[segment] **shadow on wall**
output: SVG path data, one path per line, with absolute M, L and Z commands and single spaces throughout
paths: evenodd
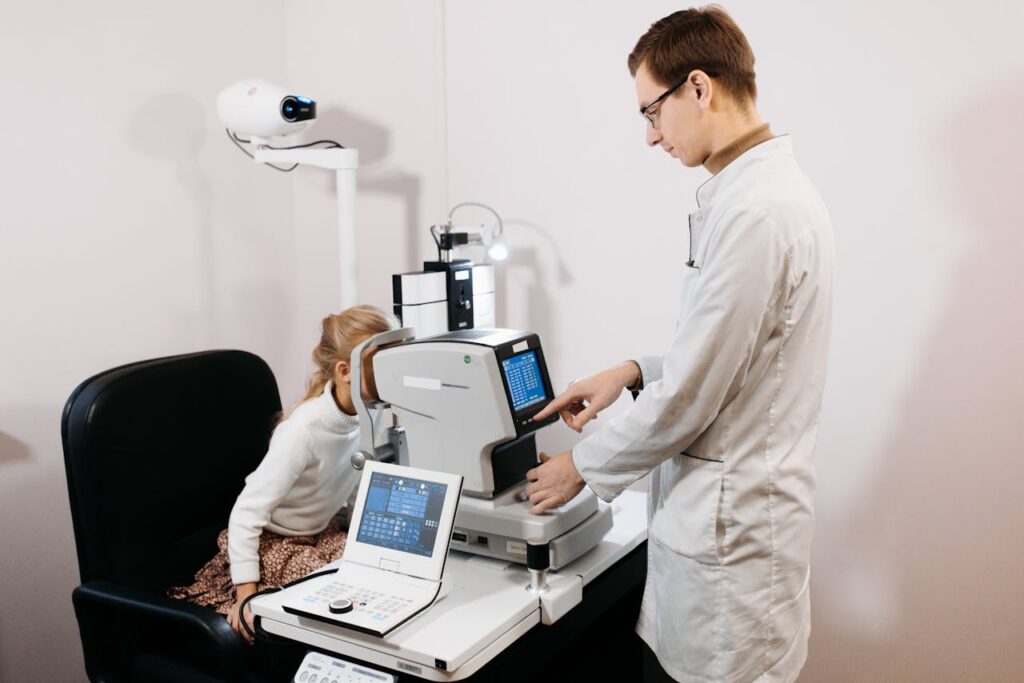
M 421 223 L 420 206 L 422 183 L 420 177 L 400 169 L 389 168 L 385 162 L 390 150 L 390 131 L 379 124 L 337 107 L 318 110 L 317 123 L 305 136 L 309 140 L 330 139 L 346 147 L 357 148 L 359 156 L 358 190 L 371 192 L 399 198 L 405 208 L 405 259 L 410 267 L 417 267 L 420 261 L 424 260 L 419 248 L 420 231 L 426 232 L 428 226 Z M 319 183 L 324 193 L 335 193 L 334 179 L 328 174 L 322 174 Z M 360 230 L 361 235 L 366 234 L 367 230 Z M 372 232 L 373 226 L 365 226 Z
M 0 431 L 0 466 L 11 463 L 28 461 L 32 455 L 27 444 L 19 440 L 7 433 Z
M 390 147 L 390 132 L 379 124 L 359 116 L 339 107 L 331 107 L 318 109 L 316 122 L 310 130 L 306 132 L 304 142 L 323 139 L 333 140 L 346 147 L 358 149 L 360 169 L 382 162 L 388 155 Z
M 216 339 L 220 324 L 218 292 L 215 262 L 216 238 L 212 216 L 213 206 L 213 190 L 211 182 L 198 162 L 198 157 L 209 133 L 204 108 L 193 96 L 177 93 L 166 93 L 150 98 L 132 114 L 126 133 L 127 141 L 132 148 L 147 156 L 173 164 L 175 176 L 186 196 L 192 200 L 198 223 L 192 230 L 183 230 L 184 234 L 196 234 L 196 256 L 201 276 L 201 290 L 203 309 L 199 320 L 205 333 L 199 338 Z M 224 133 L 224 144 L 231 144 Z M 173 235 L 164 239 L 175 239 Z
M 29 668 L 38 678 L 63 681 L 84 681 L 80 639 L 71 599 L 71 590 L 80 583 L 61 445 L 60 425 L 64 398 L 76 388 L 66 377 L 46 386 L 49 398 L 41 402 L 24 402 L 5 406 L 2 416 L 4 426 L 17 425 L 18 437 L 0 430 L 0 476 L 8 486 L 0 497 L 0 519 L 4 520 L 0 561 L 0 603 L 3 607 L 3 617 L 0 621 L 0 682 L 27 680 Z
M 551 230 L 528 220 L 512 217 L 503 220 L 505 237 L 509 248 L 508 260 L 496 266 L 496 314 L 499 325 L 537 333 L 540 337 L 556 394 L 565 388 L 560 383 L 559 361 L 572 353 L 565 345 L 573 344 L 573 335 L 564 334 L 560 328 L 555 299 L 575 280 L 557 244 L 551 237 Z M 559 427 L 544 431 L 537 442 L 541 450 L 554 454 L 572 447 L 581 437 L 570 430 Z M 522 287 L 512 292 L 513 286 Z
M 509 257 L 504 263 L 497 266 L 496 283 L 498 293 L 496 314 L 499 321 L 504 320 L 510 325 L 538 333 L 543 338 L 554 340 L 559 338 L 555 325 L 554 298 L 560 289 L 573 283 L 573 277 L 555 241 L 551 238 L 549 230 L 533 222 L 517 218 L 503 219 L 504 235 L 509 245 Z M 516 278 L 516 282 L 527 281 L 527 287 L 524 292 L 511 293 L 508 270 L 513 268 L 525 270 L 528 277 Z M 508 321 L 508 297 L 524 301 L 525 319 Z M 538 235 L 543 241 L 542 245 L 519 246 L 524 241 L 517 234 L 524 231 Z M 548 356 L 557 351 L 554 342 L 550 342 Z M 553 262 L 554 273 L 547 267 L 549 262 Z
M 241 323 L 245 331 L 239 337 L 264 339 L 262 352 L 274 360 L 287 352 L 287 339 L 283 331 L 288 329 L 288 300 L 276 285 L 269 283 L 247 284 L 232 293 L 232 302 L 224 302 L 223 291 L 225 284 L 218 279 L 219 255 L 227 252 L 243 258 L 252 250 L 248 243 L 249 226 L 242 225 L 236 230 L 219 234 L 214 217 L 215 187 L 200 162 L 200 155 L 209 135 L 213 143 L 230 148 L 232 144 L 223 129 L 210 129 L 204 108 L 194 97 L 185 94 L 165 93 L 149 99 L 132 114 L 126 134 L 130 146 L 144 155 L 172 164 L 182 192 L 190 199 L 194 209 L 195 225 L 182 227 L 181 235 L 194 236 L 194 250 L 200 276 L 199 291 L 200 311 L 177 311 L 181 328 L 193 331 L 193 337 L 202 345 L 217 345 L 229 326 Z M 239 154 L 239 164 L 252 163 Z M 234 309 L 237 314 L 227 315 L 226 305 Z
M 209 134 L 214 144 L 222 144 L 229 148 L 232 144 L 223 130 L 211 131 L 202 105 L 190 95 L 167 93 L 148 99 L 132 116 L 126 135 L 130 147 L 147 156 L 172 163 L 184 194 L 192 200 L 198 225 L 185 232 L 196 235 L 196 258 L 199 265 L 202 311 L 195 314 L 202 329 L 197 336 L 212 343 L 220 338 L 224 321 L 246 321 L 247 332 L 264 341 L 263 352 L 271 358 L 283 357 L 288 353 L 287 322 L 295 318 L 288 298 L 274 282 L 250 283 L 239 289 L 231 302 L 224 301 L 217 275 L 218 248 L 245 255 L 244 245 L 224 246 L 238 239 L 237 235 L 219 235 L 213 218 L 214 186 L 197 160 Z M 276 141 L 281 146 L 331 138 L 348 147 L 358 148 L 360 156 L 359 190 L 399 197 L 405 208 L 405 258 L 412 264 L 418 260 L 418 232 L 421 228 L 419 209 L 422 183 L 418 177 L 409 173 L 384 167 L 383 162 L 389 152 L 390 134 L 384 127 L 339 108 L 320 110 L 316 125 L 304 135 Z M 333 199 L 336 189 L 334 174 L 325 172 L 311 175 L 316 186 Z M 239 163 L 253 164 L 238 153 Z M 225 306 L 231 306 L 235 313 L 227 316 Z M 248 234 L 248 226 L 237 234 Z
M 902 415 L 881 454 L 878 476 L 838 537 L 843 556 L 829 559 L 829 573 L 815 575 L 812 655 L 802 680 L 1021 681 L 1024 657 L 1020 642 L 1024 629 L 1024 529 L 1019 498 L 1024 478 L 1020 425 L 1024 414 L 1024 311 L 1021 307 L 1024 204 L 1017 167 L 1024 154 L 1024 137 L 1018 132 L 1024 115 L 1024 82 L 978 95 L 976 107 L 961 112 L 934 145 L 949 162 L 940 167 L 941 189 L 960 210 L 958 217 L 968 245 L 949 275 L 945 309 L 905 391 Z
M 404 260 L 406 267 L 418 270 L 422 267 L 422 261 L 435 257 L 428 251 L 425 255 L 419 247 L 420 243 L 419 235 L 427 233 L 428 227 L 422 221 L 420 213 L 420 201 L 422 190 L 422 182 L 418 176 L 399 170 L 390 170 L 372 174 L 368 172 L 358 180 L 359 190 L 398 197 L 404 206 L 405 213 L 404 240 L 405 255 Z M 374 226 L 365 226 L 364 233 L 374 230 Z M 383 245 L 390 249 L 399 245 Z

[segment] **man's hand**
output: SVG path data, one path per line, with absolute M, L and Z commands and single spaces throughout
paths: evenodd
M 535 421 L 543 419 L 558 410 L 565 424 L 577 432 L 581 432 L 584 425 L 617 400 L 624 388 L 635 384 L 640 378 L 639 365 L 631 360 L 622 364 L 575 382 L 571 382 L 566 390 L 533 417 Z
M 541 465 L 528 471 L 526 476 L 529 482 L 525 490 L 533 506 L 530 511 L 534 514 L 540 514 L 551 508 L 566 504 L 584 489 L 585 483 L 573 464 L 571 451 L 565 451 L 553 457 L 540 453 Z
M 230 609 L 227 616 L 227 620 L 232 629 L 251 644 L 253 639 L 242 625 L 241 619 L 244 618 L 250 629 L 254 630 L 253 621 L 253 616 L 248 606 L 246 606 L 244 616 L 239 614 L 239 609 L 243 600 L 257 591 L 257 583 L 247 583 L 236 586 L 236 600 Z

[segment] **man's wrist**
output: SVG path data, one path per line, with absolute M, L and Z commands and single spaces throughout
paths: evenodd
M 625 388 L 630 391 L 639 391 L 643 386 L 643 381 L 642 370 L 638 362 L 632 359 L 627 361 L 623 364 L 630 372 Z
M 572 448 L 568 452 L 568 459 L 571 467 L 576 476 L 577 483 L 582 483 L 586 486 L 586 483 L 581 474 L 574 460 L 574 452 Z

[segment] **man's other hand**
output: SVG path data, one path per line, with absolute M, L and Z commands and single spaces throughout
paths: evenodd
M 541 514 L 549 509 L 566 504 L 583 490 L 585 483 L 573 464 L 571 451 L 565 451 L 553 457 L 540 453 L 541 465 L 528 471 L 526 476 L 529 483 L 525 490 L 533 506 L 530 511 L 534 514 Z

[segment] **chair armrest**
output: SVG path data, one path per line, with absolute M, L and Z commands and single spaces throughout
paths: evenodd
M 244 680 L 246 668 L 245 659 L 247 645 L 234 631 L 223 616 L 211 609 L 137 589 L 105 581 L 91 581 L 74 589 L 72 596 L 76 612 L 80 619 L 86 611 L 97 608 L 148 617 L 183 626 L 201 637 L 217 652 L 223 675 L 226 680 Z

